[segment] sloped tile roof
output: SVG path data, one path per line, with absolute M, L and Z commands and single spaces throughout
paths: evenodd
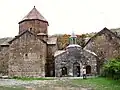
M 34 5 L 34 8 L 22 19 L 19 23 L 23 21 L 28 20 L 35 19 L 44 21 L 48 23 L 47 21 L 39 12 L 35 7 Z

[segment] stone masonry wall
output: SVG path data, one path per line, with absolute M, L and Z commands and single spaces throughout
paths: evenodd
M 26 30 L 30 30 L 31 27 L 33 29 L 31 31 L 35 33 L 36 34 L 40 33 L 44 33 L 47 34 L 48 32 L 47 33 L 47 28 L 48 24 L 45 22 L 38 20 L 29 20 L 27 21 L 28 20 L 25 21 L 20 23 L 19 26 L 19 34 L 25 31 Z
M 57 45 L 51 44 L 53 45 L 48 45 L 47 50 L 47 55 L 46 68 L 46 76 L 52 76 L 53 78 L 54 74 L 54 70 L 55 68 L 54 61 L 54 54 L 57 49 Z
M 114 33 L 112 33 L 108 30 L 104 30 L 100 32 L 94 37 L 92 38 L 91 39 L 88 43 L 84 48 L 89 50 L 97 54 L 97 55 L 99 59 L 97 62 L 98 64 L 97 63 L 98 68 L 98 72 L 101 73 L 102 68 L 101 68 L 104 62 L 104 61 L 109 60 L 114 58 L 118 58 L 120 55 L 120 38 L 114 35 Z
M 14 40 L 10 46 L 10 53 L 9 58 L 10 56 L 9 65 L 9 76 L 15 76 L 24 77 L 28 76 L 33 77 L 42 77 L 40 76 L 44 77 L 45 75 L 45 66 L 44 68 L 46 61 L 46 44 L 42 42 L 42 41 L 38 39 L 33 35 L 28 32 L 26 32 L 26 33 L 19 37 L 15 40 Z
M 117 37 L 113 34 L 107 30 L 103 30 L 102 32 L 95 37 L 90 40 L 89 42 L 84 48 L 88 49 L 96 53 L 101 61 L 102 58 L 103 59 L 107 60 L 118 57 L 120 54 L 120 38 Z
M 8 67 L 9 53 L 9 46 L 1 46 L 0 49 L 0 74 L 5 75 L 9 74 L 8 73 Z
M 82 75 L 83 74 L 82 69 L 83 71 L 83 66 L 85 66 L 90 65 L 91 67 L 91 74 L 95 74 L 96 72 L 96 64 L 97 58 L 92 54 L 80 48 L 74 47 L 75 48 L 70 48 L 66 50 L 67 51 L 55 57 L 55 76 L 61 76 L 61 69 L 62 67 L 66 67 L 67 69 L 67 76 L 73 76 L 73 71 L 74 73 L 73 67 L 74 63 L 79 63 L 80 65 L 80 75 Z

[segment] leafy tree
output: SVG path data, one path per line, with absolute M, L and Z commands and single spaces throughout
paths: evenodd
M 58 49 L 62 50 L 63 49 L 68 45 L 69 45 L 69 39 L 70 35 L 68 34 L 54 34 L 56 35 L 52 35 L 58 38 Z M 85 34 L 77 35 L 77 44 L 81 46 L 81 47 L 85 47 L 84 46 L 86 42 L 86 38 L 88 38 L 92 37 L 95 33 L 87 33 Z
M 111 59 L 113 60 L 108 60 L 108 62 L 104 64 L 103 69 L 103 75 L 107 77 L 109 77 L 115 79 L 120 79 L 120 61 L 116 59 Z

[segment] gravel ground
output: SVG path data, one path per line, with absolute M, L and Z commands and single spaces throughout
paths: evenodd
M 39 85 L 43 86 L 47 84 L 55 83 L 55 82 L 59 80 L 39 80 L 25 81 L 12 79 L 0 79 L 0 86 L 34 86 Z
M 11 79 L 0 79 L 0 86 L 5 87 L 16 87 L 14 88 L 19 87 L 24 87 L 25 89 L 23 90 L 93 90 L 91 89 L 87 89 L 79 87 L 76 87 L 70 86 L 69 80 L 71 80 L 67 78 L 57 78 L 54 80 L 40 80 L 26 81 Z M 71 79 L 75 79 L 76 78 L 71 78 Z

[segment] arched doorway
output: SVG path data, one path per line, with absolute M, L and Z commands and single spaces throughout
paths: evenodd
M 62 76 L 67 76 L 67 68 L 66 67 L 62 67 Z
M 88 65 L 86 67 L 86 74 L 91 74 L 91 67 L 92 66 Z
M 80 64 L 76 62 L 76 63 L 73 64 L 73 76 L 75 77 L 79 77 L 80 75 Z

